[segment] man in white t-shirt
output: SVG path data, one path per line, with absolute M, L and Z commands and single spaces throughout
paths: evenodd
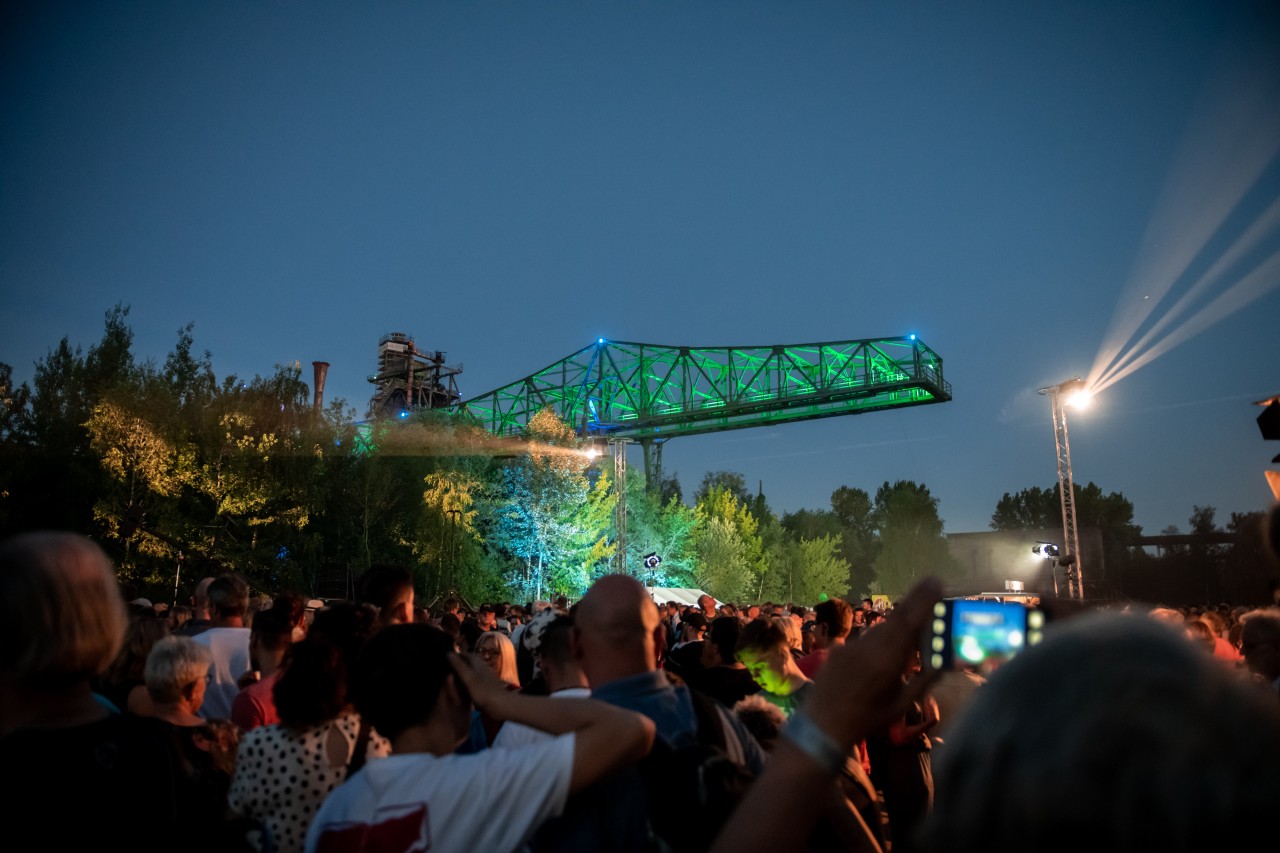
M 197 643 L 208 647 L 213 657 L 209 672 L 209 681 L 199 714 L 207 720 L 230 719 L 234 700 L 239 692 L 239 678 L 252 669 L 249 650 L 251 630 L 244 625 L 249 599 L 249 587 L 244 578 L 236 573 L 226 573 L 216 578 L 208 587 L 211 627 L 191 638 Z
M 363 650 L 352 684 L 357 709 L 394 747 L 392 756 L 372 761 L 328 796 L 308 831 L 305 848 L 310 853 L 352 853 L 371 850 L 515 850 L 527 842 L 542 822 L 561 813 L 568 795 L 647 755 L 654 736 L 654 725 L 644 716 L 589 699 L 551 700 L 510 691 L 492 672 L 453 652 L 451 637 L 431 625 L 421 623 L 391 626 L 378 632 Z M 490 749 L 466 755 L 453 752 L 469 731 L 473 703 L 495 718 L 522 723 L 558 736 L 516 749 Z

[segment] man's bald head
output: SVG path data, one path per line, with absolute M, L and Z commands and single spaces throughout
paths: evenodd
M 626 575 L 614 574 L 599 578 L 579 603 L 575 612 L 576 650 L 583 663 L 583 668 L 594 686 L 625 676 L 656 669 L 655 633 L 660 621 L 656 606 L 638 581 Z

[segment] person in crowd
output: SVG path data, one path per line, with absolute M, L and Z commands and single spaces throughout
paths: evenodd
M 476 642 L 473 657 L 482 665 L 490 669 L 513 692 L 521 689 L 514 647 L 506 635 L 498 631 L 486 631 Z M 467 748 L 471 750 L 482 749 L 492 745 L 504 722 L 487 714 L 481 709 L 477 709 L 473 723 L 472 738 Z
M 915 831 L 932 807 L 934 791 L 931 732 L 939 723 L 941 711 L 930 692 L 909 703 L 901 715 L 867 739 L 873 780 L 883 795 L 894 851 L 915 851 Z M 904 684 L 914 679 L 921 670 L 920 654 L 910 655 L 902 677 Z
M 1194 648 L 1179 630 L 1142 616 L 1100 611 L 1052 623 L 1043 642 L 1020 653 L 992 675 L 955 726 L 938 767 L 934 809 L 922 827 L 917 846 L 929 853 L 1101 850 L 1132 853 L 1150 850 L 1193 851 L 1247 847 L 1274 830 L 1275 791 L 1280 790 L 1280 704 Z M 829 755 L 929 688 L 932 674 L 894 685 L 890 677 L 916 649 L 942 585 L 929 578 L 904 599 L 884 625 L 832 657 L 805 711 L 811 726 L 782 737 L 768 767 L 716 843 L 715 853 L 728 853 L 749 844 L 776 851 L 797 849 L 790 837 L 814 818 L 813 793 L 833 770 Z
M 863 763 L 859 744 L 850 749 L 843 771 L 836 779 L 837 783 L 826 795 L 830 800 L 826 821 L 819 825 L 822 831 L 809 842 L 818 848 L 837 843 L 849 849 L 876 851 L 885 849 L 885 834 L 875 789 L 871 783 Z M 791 653 L 783 629 L 775 620 L 759 619 L 743 628 L 737 642 L 737 655 L 761 690 L 757 695 L 779 708 L 788 719 L 803 705 L 804 698 L 812 688 L 813 682 L 803 675 Z
M 460 652 L 464 651 L 464 642 L 461 637 L 461 623 L 456 613 L 446 612 L 440 616 L 440 623 L 439 627 L 453 638 L 455 648 Z
M 507 617 L 508 611 L 508 604 L 504 602 L 499 602 L 494 605 L 495 624 L 493 629 L 507 637 L 510 638 L 512 627 Z
M 927 689 L 930 678 L 920 677 L 904 683 L 901 677 L 909 656 L 918 650 L 922 632 L 932 618 L 932 606 L 941 596 L 941 583 L 932 577 L 918 584 L 902 601 L 891 622 L 832 652 L 804 705 L 789 718 L 765 768 L 716 839 L 712 853 L 736 853 L 750 848 L 775 852 L 800 851 L 829 806 L 825 795 L 833 779 L 846 768 L 850 751 L 871 732 L 888 723 L 901 709 Z
M 805 656 L 803 648 L 803 638 L 800 625 L 791 616 L 787 611 L 772 616 L 769 620 L 779 628 L 787 639 L 789 652 L 797 662 Z
M 1247 670 L 1269 687 L 1273 693 L 1280 694 L 1280 607 L 1268 607 L 1247 612 L 1241 619 L 1241 652 Z
M 1212 627 L 1200 617 L 1186 621 L 1185 628 L 1187 635 L 1194 643 L 1202 648 L 1206 654 L 1213 655 L 1215 651 L 1215 637 Z
M 284 608 L 273 607 L 258 614 L 250 629 L 250 667 L 257 678 L 241 689 L 233 701 L 230 719 L 244 732 L 260 726 L 274 724 L 280 721 L 273 694 L 288 650 L 293 642 L 295 618 L 287 603 Z
M 705 637 L 710 623 L 699 610 L 690 609 L 680 624 L 680 640 L 673 646 L 667 649 L 662 658 L 661 666 L 670 675 L 686 684 L 697 680 L 703 668 L 702 650 L 705 644 Z
M 186 605 L 176 605 L 170 609 L 165 621 L 170 634 L 180 634 L 181 630 L 191 621 L 193 615 L 191 607 Z
M 663 629 L 664 643 L 668 656 L 680 640 L 675 628 L 675 619 L 671 602 L 659 602 L 654 600 L 659 612 L 659 622 Z
M 146 660 L 145 681 L 154 709 L 150 723 L 168 744 L 175 771 L 174 801 L 178 823 L 185 827 L 200 827 L 202 831 L 188 842 L 195 849 L 218 850 L 226 840 L 223 836 L 226 798 L 234 768 L 240 730 L 225 720 L 206 721 L 198 713 L 203 702 L 212 655 L 208 648 L 187 637 L 165 637 L 155 644 Z
M 249 647 L 250 629 L 243 624 L 249 601 L 249 588 L 245 579 L 237 573 L 231 572 L 218 576 L 208 588 L 209 603 L 212 613 L 211 626 L 192 638 L 210 650 L 212 657 L 210 668 L 210 682 L 205 696 L 201 714 L 206 719 L 230 719 L 232 702 L 239 691 L 239 678 L 250 670 Z
M 831 598 L 815 606 L 812 635 L 812 649 L 797 662 L 800 670 L 808 679 L 813 679 L 826 659 L 831 649 L 844 644 L 851 631 L 853 623 L 853 610 L 849 603 L 840 598 Z
M 852 612 L 852 623 L 850 633 L 850 637 L 855 638 L 860 635 L 866 624 L 866 618 L 867 610 L 861 605 L 854 608 Z
M 516 667 L 515 650 L 507 636 L 497 631 L 487 631 L 477 640 L 473 654 L 482 664 L 493 670 L 496 676 L 509 685 L 509 689 L 519 689 L 520 685 Z
M 286 592 L 276 596 L 273 602 L 272 609 L 283 611 L 288 617 L 292 627 L 290 642 L 298 642 L 304 637 L 308 627 L 307 608 L 307 601 L 298 593 Z
M 993 674 L 954 728 L 938 767 L 934 811 L 923 827 L 920 844 L 928 851 L 1095 850 L 1116 851 L 1234 849 L 1273 832 L 1276 792 L 1280 790 L 1280 708 L 1195 647 L 1176 626 L 1124 614 L 1097 612 L 1064 620 L 1047 631 L 1045 640 L 1009 661 Z
M 272 608 L 274 605 L 274 601 L 273 597 L 265 593 L 259 593 L 250 596 L 248 607 L 247 606 L 244 623 L 246 627 L 252 628 L 253 620 L 259 612 Z
M 124 643 L 120 652 L 96 685 L 98 692 L 120 711 L 140 716 L 151 716 L 152 704 L 145 685 L 144 673 L 148 654 L 156 643 L 169 634 L 166 621 L 155 614 L 154 610 L 142 609 L 130 613 Z
M 483 634 L 494 629 L 496 625 L 496 618 L 493 604 L 482 604 L 474 614 L 468 614 L 461 624 L 460 635 L 464 651 L 473 653 L 477 642 Z
M 760 619 L 747 625 L 741 630 L 735 645 L 736 658 L 761 690 L 760 696 L 781 708 L 788 717 L 796 710 L 805 691 L 811 682 L 800 670 L 797 662 L 790 653 L 790 645 L 782 627 L 777 621 Z
M 391 745 L 354 708 L 351 697 L 351 680 L 360 651 L 377 629 L 378 614 L 372 607 L 337 601 L 318 612 L 305 640 L 290 646 L 273 694 L 280 723 L 257 727 L 243 734 L 227 804 L 235 814 L 260 823 L 263 833 L 250 838 L 256 849 L 292 853 L 302 850 L 308 826 L 328 793 L 367 762 L 390 755 Z
M 759 692 L 761 688 L 736 653 L 741 627 L 737 617 L 732 615 L 718 616 L 711 624 L 706 639 L 702 644 L 702 667 L 693 671 L 692 679 L 685 679 L 691 687 L 715 699 L 730 709 L 742 698 Z
M 1243 661 L 1239 651 L 1227 638 L 1229 627 L 1228 617 L 1229 607 L 1225 603 L 1219 606 L 1223 609 L 1206 609 L 1200 619 L 1211 627 L 1214 639 L 1214 655 L 1230 665 L 1235 666 L 1241 665 Z
M 716 617 L 716 602 L 714 597 L 707 593 L 703 593 L 697 598 L 698 607 L 702 614 L 708 622 Z
M 452 654 L 452 640 L 431 625 L 390 626 L 377 634 L 366 647 L 358 668 L 355 694 L 360 712 L 392 739 L 394 755 L 369 765 L 327 797 L 308 832 L 305 850 L 517 850 L 529 841 L 540 824 L 562 810 L 569 795 L 644 757 L 653 739 L 653 725 L 642 716 L 590 699 L 551 699 L 512 692 L 489 669 L 464 656 Z M 473 702 L 492 716 L 535 727 L 558 737 L 515 749 L 493 749 L 467 755 L 454 752 L 467 733 Z
M 593 698 L 645 715 L 655 723 L 658 737 L 668 748 L 697 740 L 699 715 L 692 692 L 685 686 L 672 684 L 657 664 L 657 648 L 661 634 L 656 607 L 639 581 L 626 575 L 609 574 L 596 581 L 576 607 L 573 635 L 574 650 L 591 687 Z M 566 849 L 644 850 L 648 842 L 651 810 L 649 790 L 643 774 L 635 767 L 610 780 L 593 793 L 602 805 L 577 827 L 577 844 L 565 844 Z M 727 758 L 757 775 L 764 767 L 764 753 L 729 709 L 703 696 L 723 740 Z
M 732 708 L 735 716 L 757 741 L 766 753 L 772 752 L 775 744 L 787 719 L 785 712 L 779 707 L 757 693 L 741 698 Z
M 194 636 L 208 629 L 212 624 L 211 608 L 208 591 L 216 577 L 205 577 L 198 582 L 191 596 L 191 604 L 192 618 L 178 629 L 174 630 L 175 634 L 182 636 Z
M 412 573 L 402 566 L 381 564 L 373 566 L 362 574 L 357 582 L 356 597 L 357 603 L 369 605 L 376 609 L 379 626 L 395 624 L 409 624 L 414 622 L 414 606 L 415 596 Z
M 97 698 L 91 685 L 116 658 L 125 640 L 126 608 L 107 555 L 87 537 L 64 532 L 40 531 L 17 535 L 0 544 L 0 764 L 9 780 L 4 798 L 10 833 L 39 832 L 39 841 L 14 842 L 68 850 L 168 850 L 179 830 L 172 807 L 172 780 L 168 750 L 143 719 L 116 712 Z
M 590 690 L 586 676 L 572 650 L 571 636 L 574 620 L 572 616 L 548 609 L 532 622 L 526 639 L 536 662 L 536 685 L 523 691 L 532 695 L 548 695 L 559 699 L 590 697 Z M 506 722 L 499 729 L 493 743 L 494 748 L 515 748 L 549 738 L 549 734 L 519 723 Z
M 934 760 L 945 751 L 950 729 L 963 711 L 971 702 L 977 690 L 986 683 L 986 677 L 978 672 L 974 666 L 957 659 L 953 669 L 940 672 L 929 693 L 936 703 L 938 710 L 938 721 L 929 734 Z

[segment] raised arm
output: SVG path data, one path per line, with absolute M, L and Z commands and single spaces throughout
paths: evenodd
M 934 676 L 923 672 L 904 684 L 901 675 L 931 617 L 932 606 L 941 596 L 941 582 L 931 578 L 918 583 L 881 625 L 832 652 L 814 684 L 807 702 L 789 721 L 762 774 L 745 797 L 713 846 L 712 853 L 733 853 L 746 849 L 767 849 L 774 853 L 802 849 L 826 803 L 831 780 L 855 744 L 902 713 L 911 701 L 924 694 Z
M 570 791 L 576 792 L 614 771 L 638 761 L 648 754 L 656 731 L 653 722 L 645 716 L 592 699 L 556 699 L 522 694 L 508 690 L 500 681 L 465 657 L 452 655 L 451 663 L 480 709 L 497 719 L 514 721 L 556 735 L 572 732 L 576 735 Z

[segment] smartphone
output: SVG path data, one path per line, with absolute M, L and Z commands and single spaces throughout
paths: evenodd
M 987 676 L 1006 661 L 1028 646 L 1037 644 L 1042 639 L 1045 616 L 1044 611 L 1017 601 L 1003 601 L 988 599 L 950 598 L 935 603 L 933 618 L 926 632 L 921 662 L 937 670 L 969 669 Z

